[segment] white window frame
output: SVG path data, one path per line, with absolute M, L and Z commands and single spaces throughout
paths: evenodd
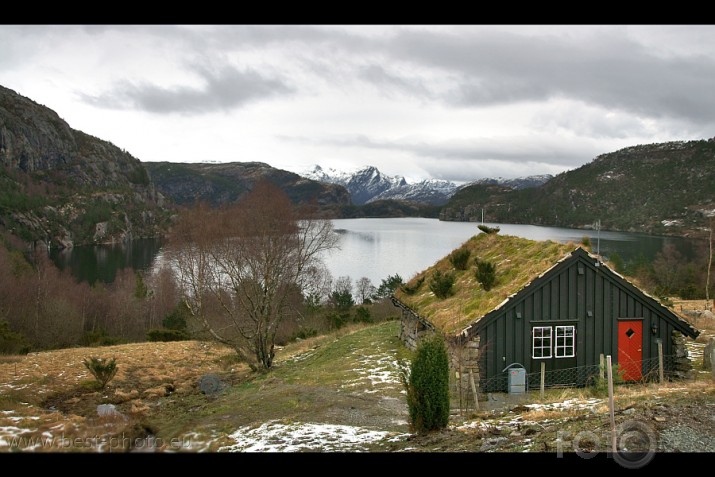
M 551 326 L 533 326 L 532 329 L 532 359 L 547 359 L 552 358 L 553 334 Z M 548 351 L 548 355 L 536 356 L 534 355 L 537 348 L 543 353 Z M 535 346 L 537 338 L 542 339 L 541 344 L 538 348 Z M 544 339 L 548 339 L 548 344 L 546 347 L 543 343 Z M 537 329 L 541 333 L 537 337 Z M 548 335 L 543 333 L 548 330 Z
M 554 358 L 568 358 L 575 357 L 576 333 L 576 328 L 572 325 L 568 325 L 564 326 L 555 326 L 554 347 Z M 570 329 L 570 334 L 565 333 L 567 329 Z M 569 337 L 571 341 L 569 345 L 568 341 Z M 566 353 L 570 348 L 570 354 Z

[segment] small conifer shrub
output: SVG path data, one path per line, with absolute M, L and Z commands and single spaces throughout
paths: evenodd
M 108 359 L 106 358 L 91 357 L 84 359 L 83 363 L 95 378 L 101 389 L 105 388 L 109 381 L 113 379 L 118 370 L 115 358 Z

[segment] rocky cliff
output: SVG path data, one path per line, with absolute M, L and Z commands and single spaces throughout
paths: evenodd
M 142 163 L 130 154 L 111 143 L 73 129 L 53 111 L 0 85 L 0 228 L 27 241 L 42 242 L 55 246 L 67 247 L 76 244 L 116 242 L 134 237 L 156 236 L 164 230 L 170 213 L 165 209 L 163 196 L 155 190 Z

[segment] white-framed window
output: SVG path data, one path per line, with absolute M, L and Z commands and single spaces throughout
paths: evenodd
M 575 326 L 555 326 L 555 335 L 554 354 L 556 358 L 575 357 Z
M 552 354 L 551 350 L 552 346 L 552 327 L 548 326 L 549 327 L 532 327 L 532 358 L 551 358 Z

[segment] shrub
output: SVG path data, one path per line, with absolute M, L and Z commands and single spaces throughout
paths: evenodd
M 347 323 L 349 319 L 349 314 L 336 312 L 331 312 L 326 315 L 326 319 L 331 327 L 335 329 L 339 329 Z
M 375 300 L 379 300 L 388 297 L 393 294 L 395 290 L 403 284 L 403 280 L 399 274 L 389 275 L 386 279 L 382 279 L 381 283 L 373 297 Z
M 185 330 L 169 329 L 152 329 L 147 332 L 147 340 L 151 342 L 167 342 L 188 340 L 192 338 L 190 336 Z
M 290 341 L 294 341 L 299 339 L 303 340 L 308 338 L 317 336 L 318 335 L 318 331 L 316 329 L 312 328 L 301 328 L 291 339 Z
M 476 267 L 475 276 L 477 280 L 483 287 L 485 291 L 489 291 L 493 287 L 496 282 L 496 266 L 493 262 L 476 259 Z
M 409 295 L 413 295 L 420 288 L 424 281 L 424 276 L 416 280 L 415 284 L 411 286 L 407 284 L 403 284 L 400 289 L 405 292 L 405 293 Z
M 118 344 L 122 341 L 119 338 L 110 336 L 106 331 L 100 328 L 100 329 L 85 332 L 82 336 L 79 341 L 82 346 L 110 346 Z
M 584 235 L 581 240 L 581 244 L 585 247 L 590 249 L 591 245 L 591 240 L 589 236 L 585 235 Z
M 601 397 L 608 396 L 608 383 L 607 374 L 604 367 L 603 370 L 599 365 L 599 369 L 603 371 L 603 379 L 600 374 L 594 375 L 591 379 L 591 389 L 594 396 Z M 621 368 L 619 364 L 612 364 L 612 373 L 614 385 L 619 384 L 624 382 L 624 377 L 625 371 Z
M 372 317 L 369 310 L 365 307 L 358 307 L 355 311 L 354 321 L 364 323 L 372 323 L 373 321 Z
M 116 374 L 118 370 L 115 357 L 110 360 L 103 358 L 92 357 L 90 358 L 86 358 L 83 362 L 85 366 L 95 378 L 101 389 L 105 388 L 108 382 L 112 380 Z
M 452 296 L 453 292 L 452 288 L 455 280 L 453 273 L 443 273 L 437 269 L 433 274 L 429 284 L 430 290 L 439 298 L 443 299 Z
M 417 349 L 408 372 L 403 364 L 401 368 L 401 378 L 407 392 L 407 399 L 411 428 L 418 433 L 422 433 L 443 428 L 448 424 L 450 403 L 449 398 L 449 369 L 447 351 L 443 340 L 439 335 L 435 335 L 422 341 Z
M 30 345 L 25 336 L 20 333 L 15 332 L 10 329 L 9 324 L 5 321 L 0 321 L 0 354 L 27 354 L 30 350 Z
M 333 291 L 330 296 L 331 301 L 338 310 L 343 311 L 349 310 L 355 304 L 354 299 L 350 290 L 344 290 L 340 291 Z
M 486 234 L 496 234 L 500 231 L 500 227 L 490 227 L 483 224 L 479 224 L 477 228 Z
M 162 326 L 167 329 L 174 330 L 186 330 L 187 326 L 187 317 L 189 313 L 185 303 L 182 301 L 173 309 L 171 313 L 167 314 L 162 321 Z
M 449 257 L 450 261 L 456 270 L 467 270 L 468 262 L 471 252 L 468 248 L 461 248 L 451 253 Z

